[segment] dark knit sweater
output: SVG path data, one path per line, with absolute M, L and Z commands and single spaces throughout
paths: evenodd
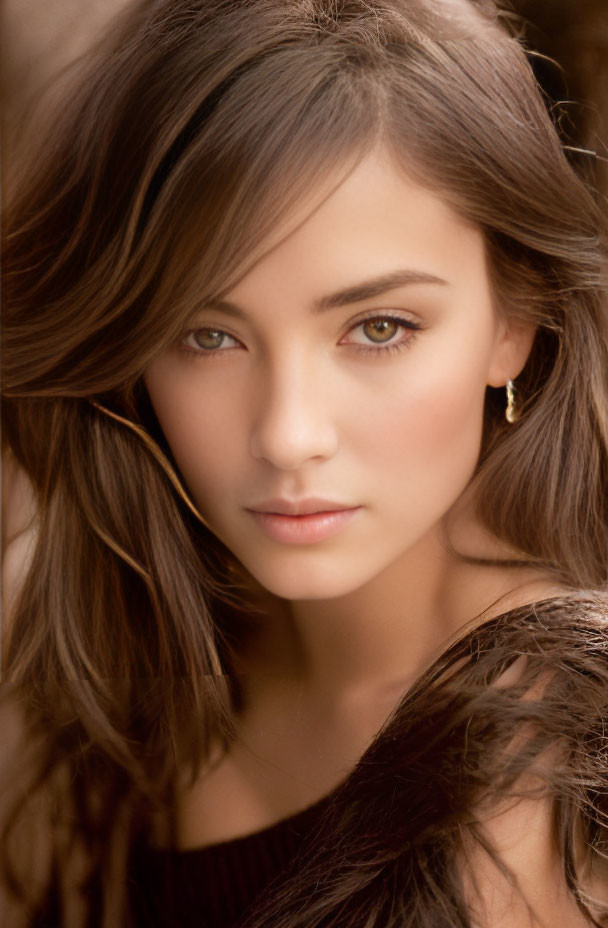
M 352 872 L 369 869 L 370 849 L 387 858 L 379 874 L 393 894 L 383 896 L 391 912 L 407 912 L 410 899 L 416 902 L 419 925 L 449 926 L 456 923 L 450 858 L 455 845 L 449 841 L 460 792 L 453 788 L 472 771 L 481 770 L 486 756 L 511 744 L 513 709 L 526 724 L 539 718 L 536 700 L 522 700 L 519 679 L 504 690 L 494 685 L 522 654 L 528 657 L 522 672 L 527 686 L 535 685 L 541 672 L 545 674 L 542 701 L 552 708 L 550 734 L 575 746 L 564 756 L 563 775 L 550 784 L 554 801 L 563 801 L 575 778 L 594 784 L 588 795 L 593 817 L 581 818 L 581 828 L 603 820 L 605 809 L 599 804 L 608 793 L 606 765 L 605 693 L 608 680 L 608 597 L 581 592 L 508 611 L 471 630 L 436 660 L 420 685 L 413 687 L 382 734 L 366 752 L 365 761 L 340 789 L 302 812 L 254 834 L 197 850 L 172 852 L 134 844 L 128 866 L 128 893 L 132 918 L 122 928 L 242 928 L 266 889 L 277 904 L 281 883 L 291 871 L 299 872 L 301 852 L 313 851 L 315 867 L 298 896 L 297 880 L 290 898 L 295 908 L 304 912 L 316 892 L 318 913 L 335 927 L 343 923 L 369 925 L 378 905 L 373 891 L 335 898 L 335 884 L 352 885 Z M 64 928 L 56 898 L 51 900 L 46 916 L 32 921 L 28 928 Z M 99 893 L 91 896 L 89 928 L 102 928 Z M 327 823 L 327 834 L 315 834 L 320 823 Z M 480 699 L 491 685 L 493 694 L 480 705 Z M 433 841 L 427 839 L 431 822 Z
M 184 851 L 163 851 L 146 848 L 135 849 L 131 870 L 130 895 L 136 928 L 236 928 L 252 910 L 255 900 L 297 857 L 305 840 L 319 820 L 329 800 L 328 796 L 301 812 L 255 833 L 203 848 Z

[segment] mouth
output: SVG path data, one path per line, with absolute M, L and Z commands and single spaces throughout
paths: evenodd
M 298 500 L 289 500 L 281 498 L 274 498 L 250 507 L 248 511 L 281 515 L 296 516 L 344 511 L 359 508 L 355 505 L 319 498 L 310 498 Z
M 361 508 L 357 506 L 331 510 L 319 510 L 306 513 L 294 514 L 255 510 L 248 510 L 256 523 L 268 537 L 275 541 L 285 544 L 310 544 L 321 541 L 336 534 L 350 522 Z

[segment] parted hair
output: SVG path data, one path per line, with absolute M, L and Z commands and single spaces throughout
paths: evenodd
M 484 0 L 151 0 L 132 5 L 74 73 L 70 96 L 26 166 L 4 212 L 3 448 L 29 476 L 36 499 L 36 538 L 26 574 L 6 620 L 3 660 L 5 713 L 17 719 L 14 750 L 2 769 L 2 873 L 15 925 L 28 925 L 55 891 L 68 928 L 129 924 L 125 879 L 130 846 L 166 811 L 168 840 L 177 770 L 199 772 L 215 743 L 228 744 L 240 691 L 231 667 L 260 592 L 194 507 L 147 398 L 141 375 L 157 352 L 176 340 L 199 305 L 229 290 L 262 255 L 279 220 L 329 171 L 347 172 L 380 140 L 409 173 L 483 230 L 496 310 L 538 326 L 532 352 L 516 386 L 524 404 L 517 424 L 505 423 L 503 394 L 488 387 L 481 454 L 472 487 L 481 521 L 514 552 L 514 561 L 544 567 L 573 593 L 549 608 L 496 621 L 452 648 L 403 700 L 343 789 L 293 887 L 269 899 L 259 925 L 465 928 L 471 921 L 454 861 L 464 835 L 482 843 L 472 811 L 476 797 L 506 795 L 550 743 L 563 742 L 563 759 L 546 778 L 568 885 L 594 926 L 608 923 L 582 890 L 581 866 L 606 850 L 606 752 L 608 573 L 608 327 L 604 221 L 591 170 L 563 148 L 511 16 Z M 524 678 L 506 689 L 487 686 L 517 653 L 531 656 Z M 406 766 L 415 769 L 419 792 L 403 796 L 385 786 Z M 535 728 L 505 770 L 504 752 L 516 725 Z M 449 791 L 436 765 L 439 756 L 462 770 Z M 542 671 L 549 682 L 541 699 L 520 699 Z M 372 805 L 384 830 L 373 830 L 364 810 Z M 584 864 L 573 854 L 577 835 L 585 848 Z M 404 827 L 388 828 L 401 808 Z M 22 854 L 35 846 L 35 867 Z

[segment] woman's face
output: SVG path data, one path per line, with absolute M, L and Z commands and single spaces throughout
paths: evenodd
M 413 182 L 381 150 L 367 156 L 336 190 L 316 204 L 217 305 L 203 306 L 181 341 L 155 357 L 144 377 L 155 412 L 193 497 L 214 532 L 268 591 L 290 600 L 331 598 L 352 592 L 410 553 L 417 543 L 439 532 L 442 522 L 471 479 L 479 455 L 486 384 L 501 386 L 523 366 L 508 327 L 493 310 L 481 231 L 465 223 L 435 194 Z M 276 500 L 299 503 L 316 497 L 327 501 L 311 508 L 328 511 L 349 506 L 341 516 L 261 515 L 257 510 L 280 510 Z

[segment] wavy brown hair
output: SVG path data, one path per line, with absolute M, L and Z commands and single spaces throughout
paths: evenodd
M 232 667 L 260 592 L 194 509 L 149 403 L 141 375 L 158 350 L 175 341 L 199 304 L 230 289 L 265 252 L 272 230 L 309 189 L 335 169 L 343 176 L 381 139 L 410 173 L 484 231 L 497 309 L 538 326 L 531 356 L 518 382 L 524 413 L 514 427 L 505 424 L 502 394 L 488 388 L 482 451 L 474 486 L 480 519 L 524 562 L 549 569 L 574 594 L 537 622 L 530 610 L 466 636 L 408 694 L 340 794 L 301 876 L 300 896 L 275 894 L 265 924 L 287 926 L 469 926 L 470 917 L 452 855 L 466 833 L 483 843 L 471 809 L 474 797 L 506 794 L 554 738 L 563 744 L 562 762 L 544 781 L 554 800 L 556 830 L 568 885 L 595 926 L 607 923 L 582 888 L 582 872 L 606 851 L 607 600 L 598 593 L 608 585 L 608 341 L 601 212 L 590 183 L 577 176 L 561 145 L 510 19 L 484 0 L 152 0 L 132 6 L 93 52 L 6 208 L 4 244 L 3 447 L 28 474 L 37 500 L 36 539 L 26 576 L 11 608 L 3 656 L 5 717 L 13 722 L 14 748 L 3 770 L 2 871 L 14 925 L 32 925 L 52 894 L 65 926 L 114 928 L 129 921 L 125 876 L 130 846 L 161 817 L 171 838 L 171 803 L 178 769 L 198 773 L 216 746 L 229 742 L 240 693 Z M 487 686 L 514 654 L 531 655 L 524 680 L 505 691 Z M 454 789 L 423 793 L 440 755 L 462 771 Z M 527 721 L 536 731 L 504 769 L 505 738 Z M 383 787 L 415 764 L 419 795 L 398 794 Z M 521 701 L 521 695 L 542 670 L 548 682 L 541 699 Z M 383 830 L 366 821 L 371 802 Z M 391 828 L 399 808 L 410 826 Z M 465 767 L 461 734 L 472 747 Z M 573 853 L 582 836 L 584 860 Z

